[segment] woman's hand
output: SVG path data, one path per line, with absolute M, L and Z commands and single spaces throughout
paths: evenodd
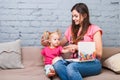
M 69 49 L 70 51 L 70 52 L 74 53 L 77 49 L 78 51 L 78 46 L 74 44 L 71 44 L 67 46 L 62 47 L 65 49 Z

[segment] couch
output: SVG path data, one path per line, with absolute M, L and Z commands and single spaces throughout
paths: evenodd
M 45 76 L 44 67 L 43 69 L 44 64 L 43 66 L 42 55 L 41 57 L 40 52 L 41 48 L 39 47 L 32 47 L 28 46 L 30 47 L 22 47 L 21 52 L 22 50 L 22 62 L 24 66 L 24 68 L 20 69 L 10 69 L 2 70 L 1 68 L 0 73 L 0 80 L 51 80 Z M 120 75 L 118 74 L 117 74 L 111 70 L 103 67 L 102 72 L 98 75 L 86 77 L 85 76 L 84 80 L 97 80 L 95 79 L 102 80 L 120 80 Z M 115 54 L 120 52 L 120 48 L 118 47 L 104 47 L 103 50 L 103 54 L 101 62 L 103 63 L 104 61 L 105 60 L 111 56 Z M 57 77 L 56 77 L 54 78 L 52 79 L 54 80 L 61 80 Z M 63 55 L 64 58 L 67 58 L 65 57 L 69 55 Z

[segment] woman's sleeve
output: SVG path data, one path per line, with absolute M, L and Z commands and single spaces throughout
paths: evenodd
M 100 31 L 102 36 L 103 32 L 102 30 L 99 26 L 93 25 L 92 25 L 90 29 L 92 30 L 89 30 L 88 34 L 92 36 L 97 32 Z
M 97 26 L 95 26 L 94 29 L 93 35 L 94 34 L 98 31 L 100 31 L 102 36 L 103 32 L 101 28 Z
M 64 34 L 67 40 L 70 41 L 71 31 L 71 26 L 69 26 L 65 32 Z

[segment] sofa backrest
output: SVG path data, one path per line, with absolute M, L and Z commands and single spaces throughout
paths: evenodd
M 103 51 L 102 60 L 101 59 L 102 62 L 106 59 L 115 54 L 120 53 L 120 47 L 103 47 Z
M 40 53 L 41 49 L 38 47 L 22 47 L 22 57 L 23 63 L 25 67 L 36 66 L 43 65 L 43 59 Z
M 40 47 L 22 47 L 22 57 L 23 63 L 25 67 L 32 66 L 34 66 L 39 65 L 37 66 L 42 65 L 43 67 L 43 58 L 40 53 L 41 49 Z M 115 54 L 120 52 L 120 47 L 104 47 L 103 50 L 103 54 L 101 62 L 102 60 L 102 62 L 109 57 Z M 69 58 L 70 54 L 65 54 L 61 56 L 65 57 L 63 58 Z

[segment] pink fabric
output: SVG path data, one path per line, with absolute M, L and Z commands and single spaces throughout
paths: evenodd
M 44 64 L 52 64 L 52 60 L 56 57 L 61 55 L 61 52 L 63 48 L 61 47 L 63 46 L 58 46 L 58 47 L 51 49 L 53 48 L 47 47 L 43 48 L 41 52 L 41 53 L 44 57 L 45 59 Z
M 87 32 L 84 37 L 84 40 L 82 40 L 88 42 L 93 41 L 93 37 L 96 32 L 99 31 L 100 31 L 102 35 L 102 29 L 95 25 L 90 25 Z M 65 33 L 65 36 L 70 43 L 71 37 L 71 26 L 69 26 Z M 79 34 L 79 33 L 78 32 L 78 34 Z

